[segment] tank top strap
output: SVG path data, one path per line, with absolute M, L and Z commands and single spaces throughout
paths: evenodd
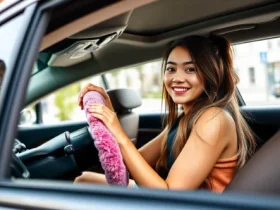
M 174 157 L 172 153 L 172 148 L 174 141 L 174 139 L 178 129 L 179 123 L 181 119 L 184 115 L 184 113 L 182 113 L 173 123 L 170 128 L 169 133 L 168 131 L 167 142 L 167 164 L 169 171 L 172 166 L 175 160 L 174 161 Z

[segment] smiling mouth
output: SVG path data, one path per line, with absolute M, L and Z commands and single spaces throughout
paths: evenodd
M 182 94 L 186 93 L 189 89 L 190 88 L 179 88 L 175 87 L 171 89 L 176 93 L 174 94 Z

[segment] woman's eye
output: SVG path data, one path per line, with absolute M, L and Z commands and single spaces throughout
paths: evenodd
M 166 70 L 168 72 L 174 72 L 176 70 L 172 67 L 167 67 Z
M 188 68 L 185 70 L 188 74 L 189 73 L 195 72 L 195 69 L 193 68 Z

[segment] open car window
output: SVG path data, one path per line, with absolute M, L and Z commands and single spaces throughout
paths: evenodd
M 238 86 L 238 88 L 246 104 L 252 106 L 275 105 L 280 105 L 280 38 L 274 38 L 272 39 L 267 39 L 263 40 L 234 45 L 234 67 L 240 79 Z

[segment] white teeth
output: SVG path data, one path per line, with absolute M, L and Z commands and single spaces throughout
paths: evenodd
M 176 91 L 187 91 L 187 88 L 172 88 Z

